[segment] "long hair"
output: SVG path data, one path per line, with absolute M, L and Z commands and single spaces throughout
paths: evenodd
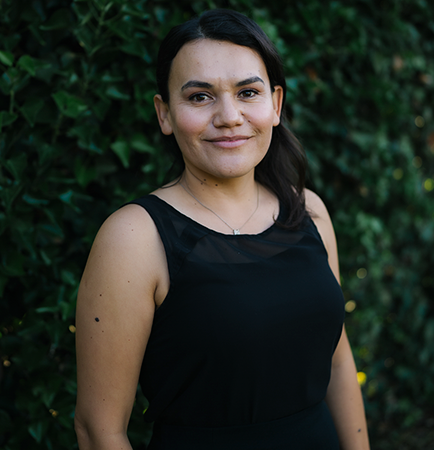
M 170 102 L 168 83 L 172 62 L 179 51 L 186 43 L 203 39 L 210 39 L 229 42 L 250 48 L 260 55 L 266 68 L 272 91 L 274 91 L 274 86 L 281 86 L 283 90 L 283 100 L 282 111 L 279 125 L 273 128 L 271 143 L 266 155 L 255 169 L 255 179 L 274 193 L 288 213 L 282 226 L 292 229 L 296 229 L 301 225 L 307 214 L 305 206 L 304 191 L 307 162 L 303 147 L 289 129 L 285 127 L 285 109 L 286 85 L 282 62 L 273 44 L 261 28 L 253 21 L 244 15 L 234 11 L 223 9 L 214 9 L 172 28 L 161 44 L 158 56 L 156 74 L 159 92 L 164 102 Z M 184 169 L 184 163 L 181 152 L 173 135 L 167 137 L 170 142 L 169 147 L 172 151 L 178 168 L 178 176 Z

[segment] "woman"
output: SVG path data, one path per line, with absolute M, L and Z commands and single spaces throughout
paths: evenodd
M 325 207 L 317 195 L 304 189 L 305 160 L 297 141 L 282 124 L 285 87 L 282 65 L 272 43 L 255 23 L 239 13 L 215 9 L 172 30 L 161 45 L 157 72 L 160 94 L 155 96 L 155 107 L 163 135 L 174 136 L 182 164 L 181 175 L 170 184 L 116 211 L 103 225 L 96 238 L 81 283 L 77 307 L 78 393 L 76 427 L 80 449 L 131 449 L 126 432 L 139 378 L 150 405 L 144 419 L 155 424 L 149 450 L 324 449 L 364 450 L 369 448 L 362 400 L 350 347 L 343 326 L 343 300 L 339 285 L 338 257 L 333 229 Z

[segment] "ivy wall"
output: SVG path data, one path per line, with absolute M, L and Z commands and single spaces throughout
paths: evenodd
M 171 164 L 162 148 L 152 102 L 156 87 L 154 71 L 158 44 L 171 27 L 208 8 L 227 7 L 243 12 L 257 21 L 277 45 L 286 66 L 290 127 L 302 141 L 310 161 L 309 186 L 322 196 L 334 220 L 341 258 L 342 285 L 347 304 L 347 327 L 360 373 L 373 449 L 429 449 L 434 441 L 434 63 L 434 6 L 425 0 L 284 1 L 236 0 L 222 1 L 112 0 L 0 0 L 0 449 L 77 449 L 73 427 L 75 395 L 74 314 L 78 283 L 93 239 L 103 220 L 126 201 L 145 194 L 162 183 Z M 143 449 L 149 433 L 141 420 L 146 401 L 139 390 L 129 432 L 134 449 Z

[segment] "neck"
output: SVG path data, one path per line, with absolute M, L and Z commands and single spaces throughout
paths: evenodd
M 218 179 L 202 174 L 197 174 L 186 168 L 179 181 L 190 190 L 189 191 L 201 201 L 210 203 L 217 206 L 221 203 L 231 202 L 231 204 L 250 202 L 253 198 L 256 199 L 258 186 L 254 178 L 254 170 L 242 177 L 233 179 Z
M 210 180 L 205 178 L 201 179 L 190 172 L 186 170 L 180 180 L 180 186 L 190 198 L 190 201 L 194 201 L 202 213 L 206 212 L 211 214 L 231 229 L 234 234 L 240 234 L 242 229 L 247 225 L 256 213 L 259 207 L 260 199 L 260 188 L 253 178 L 253 170 L 250 180 L 244 179 L 242 183 L 220 183 L 215 180 Z

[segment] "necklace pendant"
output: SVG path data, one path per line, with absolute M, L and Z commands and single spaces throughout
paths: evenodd
M 233 229 L 233 234 L 236 235 L 240 235 L 240 230 L 238 229 Z

